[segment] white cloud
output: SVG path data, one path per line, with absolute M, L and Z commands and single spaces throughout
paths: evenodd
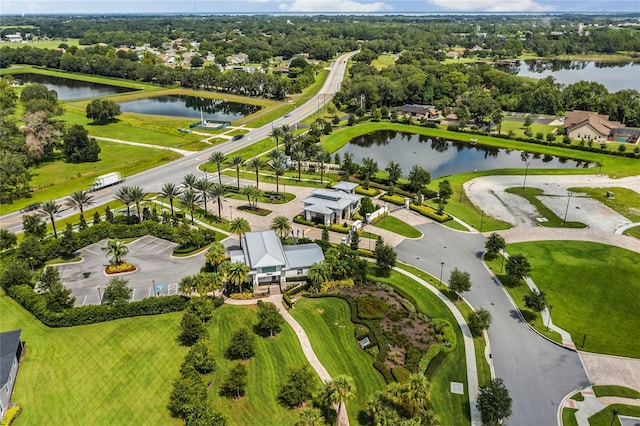
M 350 0 L 295 0 L 290 4 L 282 3 L 279 9 L 294 12 L 326 12 L 349 13 L 368 13 L 392 10 L 391 6 L 383 2 L 378 1 L 370 3 L 366 3 Z
M 541 12 L 555 10 L 554 6 L 550 5 L 543 5 L 532 0 L 428 0 L 428 2 L 446 10 L 467 11 L 498 12 Z

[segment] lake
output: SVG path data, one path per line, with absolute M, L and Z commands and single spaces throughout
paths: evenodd
M 134 91 L 136 89 L 101 84 L 46 75 L 29 73 L 27 74 L 13 74 L 14 79 L 21 80 L 25 83 L 37 83 L 44 84 L 50 90 L 55 90 L 58 95 L 58 99 L 65 100 L 80 99 L 104 96 Z
M 201 117 L 201 110 L 205 120 L 226 121 L 231 121 L 251 114 L 261 109 L 261 107 L 253 105 L 214 99 L 206 99 L 194 96 L 180 95 L 167 95 L 120 103 L 122 112 L 132 112 L 141 114 L 156 115 L 191 118 L 199 120 Z
M 610 93 L 626 89 L 634 89 L 640 91 L 640 62 L 614 62 L 610 63 L 604 62 L 580 61 L 561 61 L 557 60 L 551 61 L 525 60 L 527 61 L 520 61 L 519 65 L 508 67 L 500 66 L 499 69 L 518 75 L 540 79 L 551 75 L 560 83 L 567 85 L 581 80 L 597 82 L 604 85 Z
M 391 160 L 399 164 L 405 177 L 409 172 L 413 165 L 417 164 L 430 171 L 433 178 L 473 171 L 498 169 L 503 168 L 525 168 L 525 163 L 521 159 L 522 151 L 511 150 L 451 141 L 414 134 L 403 133 L 392 131 L 378 131 L 371 134 L 361 136 L 353 139 L 347 144 L 337 151 L 343 159 L 345 152 L 353 153 L 355 163 L 361 164 L 363 158 L 369 157 L 377 161 L 379 170 L 383 170 Z M 538 154 L 531 154 L 529 168 L 562 169 L 571 169 L 588 167 L 590 163 L 551 156 Z

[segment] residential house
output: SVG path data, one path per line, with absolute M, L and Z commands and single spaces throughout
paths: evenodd
M 333 186 L 333 189 L 316 189 L 307 197 L 302 200 L 304 204 L 305 219 L 308 221 L 313 221 L 328 225 L 349 219 L 352 213 L 359 207 L 362 196 L 355 193 L 355 188 L 359 184 L 342 181 Z
M 286 278 L 297 277 L 306 277 L 310 266 L 317 262 L 324 261 L 324 256 L 322 250 L 316 243 L 283 246 L 280 239 L 273 230 L 248 232 L 242 236 L 242 250 L 231 250 L 229 254 L 232 262 L 243 262 L 251 268 L 249 280 L 256 287 L 274 284 L 280 285 Z
M 21 329 L 0 333 L 0 422 L 3 418 L 10 405 L 12 393 L 16 379 L 18 369 L 24 350 L 24 344 L 21 340 Z
M 609 116 L 600 114 L 595 112 L 579 110 L 573 110 L 565 113 L 564 129 L 566 134 L 572 139 L 593 140 L 599 142 L 605 142 L 613 137 L 612 130 L 622 128 L 626 126 L 619 122 L 609 120 Z
M 435 120 L 439 120 L 441 117 L 441 113 L 435 106 L 429 105 L 406 104 L 397 108 L 398 113 L 403 113 L 410 116 L 420 117 L 424 117 L 428 119 Z
M 241 54 L 235 54 L 227 57 L 227 62 L 233 65 L 240 64 L 242 64 L 248 62 L 248 55 L 244 53 L 239 53 Z
M 20 33 L 16 33 L 14 34 L 9 34 L 5 36 L 5 39 L 9 41 L 11 43 L 19 43 L 23 42 L 23 39 L 21 34 Z

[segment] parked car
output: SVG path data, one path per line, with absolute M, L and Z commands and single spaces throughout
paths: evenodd
M 39 208 L 40 208 L 41 204 L 39 203 L 33 203 L 25 207 L 20 210 L 21 213 L 25 213 L 36 210 Z
M 237 135 L 233 136 L 232 141 L 235 141 L 243 138 L 245 136 L 241 134 L 239 135 Z

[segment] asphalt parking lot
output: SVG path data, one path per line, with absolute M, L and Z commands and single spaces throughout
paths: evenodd
M 135 272 L 108 276 L 104 271 L 109 262 L 106 253 L 101 249 L 107 245 L 107 239 L 78 250 L 81 262 L 57 265 L 64 285 L 71 290 L 76 299 L 76 307 L 91 304 L 98 304 L 102 293 L 108 282 L 113 276 L 117 276 L 129 280 L 128 284 L 133 290 L 132 300 L 139 300 L 154 295 L 167 295 L 171 288 L 176 288 L 172 284 L 178 283 L 182 277 L 197 273 L 204 264 L 205 251 L 189 257 L 176 258 L 171 256 L 173 250 L 178 244 L 150 236 L 144 236 L 128 244 L 129 252 L 124 259 L 138 268 Z

